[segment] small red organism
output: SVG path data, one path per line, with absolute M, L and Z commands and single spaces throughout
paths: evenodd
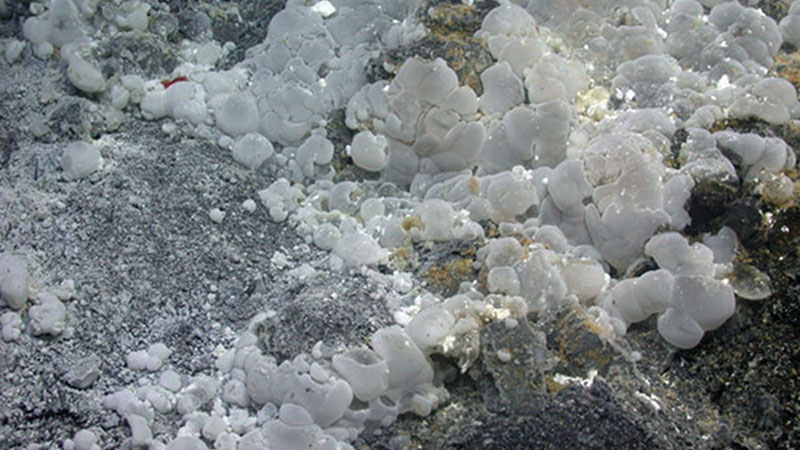
M 166 89 L 170 87 L 172 85 L 176 83 L 181 82 L 188 81 L 188 78 L 187 78 L 183 76 L 179 76 L 170 80 L 162 80 L 161 82 L 164 88 Z

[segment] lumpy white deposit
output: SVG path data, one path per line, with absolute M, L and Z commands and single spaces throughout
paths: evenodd
M 800 118 L 800 108 L 793 85 L 767 73 L 782 42 L 800 43 L 800 3 L 794 3 L 779 25 L 759 11 L 734 1 L 648 0 L 580 2 L 549 0 L 503 1 L 485 17 L 478 33 L 495 61 L 481 73 L 482 95 L 465 85 L 444 59 L 408 58 L 388 80 L 367 83 L 366 67 L 381 51 L 414 43 L 428 32 L 416 18 L 421 1 L 291 1 L 271 20 L 265 41 L 247 50 L 245 59 L 227 71 L 214 68 L 231 47 L 214 42 L 189 43 L 176 70 L 163 76 L 171 85 L 130 74 L 106 78 L 87 50 L 96 34 L 96 1 L 55 0 L 23 24 L 23 34 L 39 57 L 48 57 L 59 46 L 69 82 L 82 93 L 123 111 L 136 107 L 145 119 L 182 122 L 199 137 L 228 151 L 243 170 L 259 170 L 271 176 L 257 195 L 271 220 L 289 225 L 307 242 L 329 253 L 327 266 L 344 274 L 357 270 L 392 287 L 397 295 L 392 307 L 397 324 L 374 332 L 368 344 L 334 351 L 318 343 L 313 352 L 279 363 L 261 351 L 251 330 L 242 332 L 234 347 L 218 353 L 215 375 L 182 376 L 168 369 L 157 382 L 107 396 L 104 404 L 124 417 L 132 432 L 132 444 L 163 448 L 150 431 L 155 412 L 183 414 L 183 427 L 166 449 L 240 448 L 347 448 L 362 429 L 389 425 L 403 412 L 427 415 L 448 396 L 436 383 L 429 355 L 439 353 L 455 359 L 465 371 L 477 356 L 467 343 L 485 324 L 500 320 L 512 328 L 531 311 L 545 312 L 578 303 L 594 313 L 608 340 L 621 339 L 630 325 L 657 314 L 658 333 L 677 348 L 692 348 L 735 313 L 735 296 L 759 300 L 769 295 L 769 279 L 753 267 L 732 273 L 738 238 L 728 227 L 693 243 L 680 233 L 692 222 L 685 206 L 695 185 L 711 179 L 746 183 L 777 205 L 793 198 L 792 181 L 782 173 L 795 167 L 795 152 L 779 138 L 709 128 L 721 119 L 757 119 L 774 125 Z M 486 286 L 466 282 L 457 295 L 441 299 L 417 285 L 400 267 L 390 276 L 375 269 L 392 263 L 394 255 L 453 241 L 475 242 L 479 247 L 475 268 L 486 272 Z M 0 254 L 0 295 L 13 311 L 2 315 L 4 341 L 17 339 L 29 294 L 28 272 L 23 258 Z M 60 163 L 65 180 L 80 180 L 99 170 L 102 160 L 97 144 L 75 141 L 64 148 Z M 56 295 L 38 294 L 28 313 L 33 334 L 59 334 L 65 330 L 65 308 Z M 134 0 L 125 2 L 111 19 L 122 30 L 147 29 L 149 4 Z M 162 343 L 126 355 L 129 368 L 158 372 L 171 353 Z M 326 127 L 340 109 L 353 136 L 349 142 L 334 141 Z M 354 166 L 371 181 L 337 181 L 337 157 Z M 95 435 L 83 431 L 74 437 L 75 448 L 97 448 Z M 18 61 L 24 44 L 14 40 L 5 46 L 6 61 Z M 634 277 L 630 269 L 649 258 L 658 267 Z M 208 216 L 218 224 L 225 218 L 223 205 L 209 205 Z M 680 129 L 689 136 L 674 156 L 672 140 Z M 506 363 L 513 360 L 514 349 L 499 349 L 496 356 Z M 494 222 L 500 234 L 487 239 L 486 221 Z M 288 265 L 284 254 L 275 252 L 276 268 Z M 248 199 L 239 206 L 255 214 L 256 202 Z M 211 415 L 199 410 L 213 402 Z

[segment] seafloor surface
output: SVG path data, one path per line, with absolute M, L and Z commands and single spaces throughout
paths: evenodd
M 332 346 L 359 346 L 377 330 L 393 324 L 393 287 L 365 270 L 330 268 L 329 253 L 300 238 L 289 222 L 274 222 L 265 206 L 250 212 L 239 206 L 275 180 L 277 172 L 269 169 L 249 170 L 234 162 L 230 154 L 171 119 L 145 120 L 137 107 L 114 111 L 106 97 L 79 92 L 68 80 L 64 62 L 57 57 L 39 58 L 29 44 L 13 65 L 0 57 L 0 251 L 24 256 L 33 292 L 56 292 L 66 308 L 65 330 L 36 335 L 24 310 L 20 336 L 0 342 L 0 448 L 75 448 L 75 433 L 91 429 L 100 448 L 135 448 L 130 421 L 103 403 L 108 394 L 152 384 L 166 368 L 181 375 L 185 384 L 198 374 L 216 374 L 217 361 L 259 313 L 271 312 L 256 326 L 260 349 L 280 362 L 311 351 L 319 341 Z M 463 372 L 458 359 L 433 354 L 434 380 L 450 394 L 424 418 L 407 412 L 387 427 L 368 427 L 350 443 L 354 448 L 515 448 L 680 449 L 697 448 L 788 449 L 800 447 L 800 208 L 794 200 L 776 207 L 745 186 L 733 190 L 712 183 L 696 185 L 685 207 L 694 222 L 683 234 L 694 238 L 727 224 L 742 241 L 737 260 L 766 273 L 772 281 L 772 296 L 760 302 L 737 301 L 735 315 L 690 350 L 678 350 L 659 337 L 655 316 L 630 327 L 626 335 L 609 344 L 583 306 L 531 313 L 513 329 L 498 321 L 481 329 L 475 361 Z M 123 73 L 140 73 L 147 79 L 167 78 L 180 61 L 182 39 L 237 43 L 217 65 L 227 69 L 245 58 L 245 50 L 265 39 L 270 18 L 284 7 L 282 3 L 255 0 L 237 2 L 149 0 L 149 28 L 118 35 L 108 28 L 93 50 L 107 80 Z M 421 40 L 377 54 L 367 67 L 370 82 L 394 77 L 389 70 L 411 56 L 445 59 L 463 83 L 481 93 L 480 73 L 494 61 L 485 44 L 473 35 L 495 3 L 430 1 L 415 12 L 428 31 Z M 454 241 L 411 245 L 409 252 L 380 265 L 376 272 L 408 271 L 414 284 L 444 299 L 458 291 L 461 282 L 476 280 L 485 287 L 486 275 L 473 265 L 479 242 Z M 75 182 L 62 179 L 61 157 L 66 145 L 76 140 L 94 141 L 102 150 L 103 168 Z M 334 145 L 335 180 L 370 180 L 376 177 L 353 165 L 345 150 L 354 133 L 344 125 L 344 111 L 336 110 L 327 123 L 327 135 Z M 799 124 L 722 119 L 712 127 L 782 137 L 796 152 L 800 143 Z M 36 7 L 28 0 L 0 2 L 0 42 L 22 39 L 22 24 Z M 179 412 L 172 410 L 152 415 L 147 426 L 151 440 L 142 447 L 163 448 L 186 423 Z M 160 342 L 172 352 L 157 371 L 133 370 L 126 356 Z M 800 53 L 784 43 L 770 71 L 799 85 Z M 777 22 L 787 14 L 788 4 L 779 0 L 757 4 Z M 219 224 L 208 216 L 214 207 L 226 212 Z M 487 237 L 500 235 L 497 224 L 485 222 Z M 514 349 L 511 364 L 497 357 L 503 349 Z M 209 414 L 223 406 L 209 402 L 198 409 Z M 671 145 L 678 149 L 687 137 L 678 131 Z M 213 448 L 215 433 L 208 431 L 205 444 Z M 785 172 L 796 181 L 796 170 Z

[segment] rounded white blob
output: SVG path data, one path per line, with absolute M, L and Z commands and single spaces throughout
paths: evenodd
M 317 227 L 314 231 L 313 237 L 315 245 L 321 249 L 326 250 L 331 250 L 341 238 L 341 233 L 337 227 L 329 223 L 324 223 Z
M 702 327 L 688 315 L 674 308 L 669 308 L 658 318 L 657 325 L 658 331 L 665 340 L 676 347 L 683 349 L 687 349 L 692 348 L 699 344 L 704 334 Z
M 336 242 L 333 249 L 333 253 L 340 258 L 347 264 L 351 266 L 370 265 L 375 265 L 385 260 L 387 256 L 387 252 L 370 236 L 360 232 L 349 232 Z
M 446 311 L 439 306 L 431 306 L 423 310 L 412 318 L 410 322 L 406 325 L 405 330 L 411 338 L 423 351 L 438 345 L 449 333 L 451 328 L 455 323 L 455 319 L 450 312 Z
M 99 93 L 106 90 L 106 80 L 100 71 L 92 64 L 80 58 L 75 58 L 69 65 L 67 72 L 68 80 L 78 89 L 87 93 Z
M 350 155 L 357 166 L 368 171 L 379 171 L 387 165 L 389 160 L 388 149 L 388 144 L 385 138 L 381 135 L 376 136 L 368 130 L 359 132 L 353 139 L 350 149 Z
M 216 223 L 220 223 L 223 221 L 226 214 L 221 210 L 218 208 L 214 208 L 209 211 L 209 217 L 212 221 Z
M 268 159 L 273 155 L 274 151 L 273 146 L 269 140 L 260 134 L 256 133 L 248 133 L 237 139 L 232 148 L 232 154 L 235 161 L 251 169 L 257 169 Z
M 506 266 L 502 266 L 500 267 L 495 267 L 490 270 L 488 276 L 488 285 L 490 292 L 494 293 L 498 292 L 511 295 L 518 295 L 520 292 L 520 282 L 517 273 L 513 268 Z
M 735 298 L 732 286 L 726 282 L 720 281 L 709 277 L 691 276 L 676 276 L 673 295 L 673 304 L 675 308 L 679 309 L 693 319 L 705 331 L 716 329 L 735 313 Z
M 451 204 L 439 199 L 427 200 L 414 209 L 414 215 L 420 218 L 422 225 L 420 238 L 424 240 L 439 241 L 446 241 L 451 239 L 453 235 L 453 228 L 455 221 L 455 212 Z
M 596 261 L 588 260 L 574 260 L 568 263 L 566 267 L 562 270 L 562 276 L 567 285 L 569 292 L 576 295 L 581 301 L 585 302 L 597 296 L 602 291 L 606 284 L 606 275 L 601 265 Z
M 251 132 L 258 131 L 260 115 L 255 100 L 249 93 L 239 92 L 227 96 L 215 113 L 217 125 L 223 132 L 234 136 Z
M 362 203 L 359 212 L 359 214 L 364 223 L 369 222 L 372 218 L 385 215 L 385 206 L 383 202 L 380 198 L 369 198 Z

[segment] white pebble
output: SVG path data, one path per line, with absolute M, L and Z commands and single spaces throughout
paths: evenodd
M 762 185 L 763 187 L 763 198 L 770 203 L 781 206 L 790 203 L 794 194 L 794 183 L 788 176 L 781 174 L 768 176 Z
M 166 370 L 160 375 L 159 380 L 159 385 L 172 392 L 176 392 L 180 390 L 182 385 L 180 375 L 176 372 L 172 370 Z
M 519 323 L 520 322 L 516 319 L 512 318 L 505 318 L 503 322 L 507 330 L 508 329 L 512 329 L 517 327 Z
M 175 396 L 166 389 L 160 386 L 145 386 L 142 398 L 152 405 L 155 410 L 162 414 L 169 413 L 174 408 L 175 402 Z
M 241 205 L 243 209 L 250 213 L 253 213 L 256 209 L 256 203 L 255 201 L 251 199 L 246 199 L 248 200 L 243 201 Z
M 147 423 L 147 420 L 137 414 L 129 414 L 127 417 L 127 421 L 131 429 L 132 436 L 131 441 L 134 447 L 139 447 L 146 446 L 152 439 L 152 433 Z
M 12 39 L 6 43 L 4 55 L 6 60 L 9 64 L 13 64 L 21 59 L 21 54 L 25 47 L 25 42 L 16 39 Z
M 512 356 L 510 352 L 506 349 L 502 349 L 497 351 L 497 355 L 499 360 L 502 362 L 506 363 L 510 361 Z
M 128 353 L 126 357 L 126 363 L 128 367 L 132 370 L 139 370 L 139 371 L 147 369 L 148 361 L 149 363 L 150 358 L 146 351 L 141 350 Z
M 128 104 L 130 99 L 130 92 L 122 86 L 114 85 L 111 90 L 111 102 L 115 109 L 119 110 L 123 110 Z
M 562 275 L 571 293 L 575 294 L 580 300 L 585 302 L 600 294 L 606 283 L 605 276 L 605 272 L 600 264 L 595 261 L 587 259 L 570 261 L 562 271 Z
M 71 181 L 86 177 L 96 171 L 100 167 L 102 159 L 100 152 L 95 146 L 85 142 L 79 141 L 68 144 L 64 151 L 61 160 L 61 166 L 66 180 Z
M 224 373 L 228 373 L 233 369 L 235 360 L 235 350 L 225 350 L 222 354 L 218 356 L 215 362 L 217 369 Z
M 212 221 L 216 223 L 220 223 L 224 220 L 225 214 L 223 211 L 218 208 L 214 208 L 209 211 L 209 216 Z
M 22 321 L 20 315 L 15 312 L 5 312 L 0 318 L 0 327 L 3 327 L 1 332 L 2 338 L 5 342 L 9 342 L 17 340 L 21 336 L 22 328 Z
M 322 0 L 314 4 L 311 8 L 312 11 L 320 15 L 321 17 L 326 18 L 332 15 L 336 12 L 335 6 L 330 2 L 326 0 Z
M 131 93 L 131 97 L 136 103 L 140 102 L 144 94 L 145 86 L 145 82 L 140 76 L 136 75 L 123 75 L 121 79 L 122 86 Z
M 282 269 L 286 267 L 290 264 L 289 260 L 285 254 L 277 250 L 272 256 L 271 261 L 278 269 Z
M 369 266 L 378 264 L 388 257 L 388 252 L 379 245 L 377 241 L 367 234 L 360 232 L 350 232 L 345 234 L 335 244 L 333 250 L 334 254 L 342 259 L 347 265 L 357 267 L 363 265 Z
M 132 0 L 121 4 L 120 13 L 115 18 L 117 25 L 124 29 L 132 29 L 142 31 L 146 30 L 149 22 L 148 13 L 151 8 L 149 4 L 136 0 Z
M 169 357 L 172 351 L 164 344 L 160 342 L 149 346 L 147 351 L 148 355 L 159 359 L 163 361 Z
M 74 445 L 75 450 L 93 450 L 96 448 L 100 449 L 96 445 L 98 439 L 94 432 L 84 429 L 76 433 L 73 439 Z
M 234 141 L 230 136 L 226 135 L 222 135 L 218 140 L 218 145 L 221 147 L 226 148 L 228 149 L 232 147 L 234 143 Z
M 44 293 L 37 296 L 37 304 L 31 307 L 29 312 L 31 329 L 34 335 L 45 335 L 43 334 L 56 335 L 61 334 L 66 328 L 66 308 L 62 302 L 54 295 L 49 293 Z
M 19 310 L 24 307 L 29 294 L 29 276 L 23 260 L 9 253 L 2 253 L 0 256 L 0 296 L 12 309 Z
M 68 68 L 67 73 L 69 81 L 78 89 L 87 93 L 99 93 L 106 90 L 106 82 L 101 72 L 92 64 L 80 58 L 73 58 Z

